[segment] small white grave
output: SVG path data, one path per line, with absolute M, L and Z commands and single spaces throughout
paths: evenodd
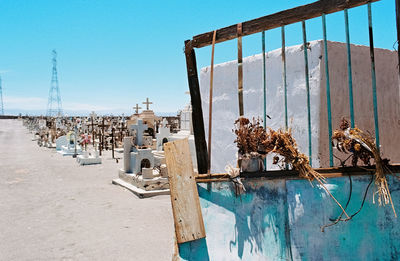
M 67 146 L 68 144 L 68 142 L 66 136 L 67 135 L 63 135 L 56 139 L 56 149 L 57 151 L 61 151 L 62 147 L 63 146 Z
M 88 152 L 90 151 L 85 151 L 80 155 L 77 156 L 77 160 L 78 164 L 83 165 L 87 165 L 100 164 L 102 163 L 102 159 L 99 155 L 99 151 L 95 150 L 95 151 Z
M 67 143 L 68 144 L 60 146 L 62 147 L 60 151 L 57 151 L 64 156 L 72 155 L 77 154 L 77 155 L 82 153 L 82 149 L 80 145 L 76 144 L 76 139 L 75 134 L 74 132 L 70 132 L 66 135 Z
M 153 150 L 151 142 L 153 142 L 150 136 L 144 136 L 144 131 L 148 128 L 146 124 L 143 124 L 142 119 L 138 119 L 136 125 L 131 125 L 131 129 L 135 131 L 135 138 L 131 137 L 124 137 L 124 168 L 119 171 L 119 178 L 113 180 L 113 183 L 120 185 L 132 191 L 141 198 L 164 194 L 169 194 L 169 186 L 164 156 L 162 152 L 161 153 Z
M 167 121 L 164 117 L 162 124 L 159 128 L 159 132 L 156 135 L 156 149 L 159 151 L 163 151 L 163 144 L 167 142 L 169 142 L 169 138 L 171 134 L 170 132 L 170 128 L 168 127 L 167 126 Z

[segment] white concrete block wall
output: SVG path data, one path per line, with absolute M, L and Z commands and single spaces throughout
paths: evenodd
M 221 172 L 228 163 L 236 167 L 236 158 L 237 148 L 234 142 L 235 136 L 233 132 L 234 122 L 239 117 L 237 87 L 237 60 L 214 65 L 213 109 L 212 148 L 212 172 Z M 304 56 L 302 46 L 298 45 L 286 49 L 287 69 L 288 109 L 289 124 L 302 152 L 308 155 L 308 136 L 306 90 L 304 66 Z M 266 125 L 274 129 L 284 128 L 284 95 L 282 71 L 281 49 L 267 52 L 266 59 L 267 93 L 267 114 L 272 118 L 267 120 Z M 262 54 L 243 58 L 244 113 L 247 118 L 258 117 L 263 118 L 263 93 Z M 318 153 L 320 97 L 320 78 L 322 41 L 312 41 L 308 52 L 309 64 L 311 107 L 312 141 L 312 149 L 313 167 L 319 167 Z M 210 67 L 201 68 L 200 77 L 200 88 L 202 100 L 206 137 L 208 136 L 209 98 Z M 277 169 L 271 163 L 271 158 L 267 163 L 268 169 Z

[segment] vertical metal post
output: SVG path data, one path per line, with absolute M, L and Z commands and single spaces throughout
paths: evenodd
M 238 50 L 238 90 L 239 110 L 239 115 L 242 116 L 244 115 L 243 94 L 243 73 L 242 44 L 242 23 L 239 23 L 237 26 L 238 40 L 237 44 Z
M 309 149 L 309 156 L 310 164 L 312 167 L 312 147 L 311 122 L 310 101 L 309 78 L 308 57 L 308 50 L 306 34 L 306 26 L 305 21 L 302 21 L 303 42 L 304 57 L 305 63 L 305 75 L 306 83 L 307 103 L 307 108 L 308 128 Z
M 211 57 L 210 74 L 210 78 L 209 99 L 209 123 L 208 144 L 208 172 L 210 175 L 211 167 L 211 158 L 212 138 L 212 115 L 213 95 L 213 83 L 214 63 L 214 57 L 215 45 L 216 35 L 216 31 L 215 29 L 213 33 L 212 52 Z
M 282 49 L 281 47 L 282 65 L 283 67 L 282 72 L 283 78 L 284 96 L 284 100 L 285 120 L 285 128 L 287 131 L 288 127 L 288 119 L 287 100 L 287 84 L 286 65 L 286 55 L 285 36 L 285 28 L 283 25 L 281 28 L 281 29 Z
M 397 37 L 397 45 L 398 63 L 399 77 L 399 81 L 400 79 L 400 54 L 399 50 L 400 46 L 400 16 L 399 12 L 400 6 L 400 0 L 395 0 L 396 18 Z M 399 83 L 400 85 L 400 82 Z
M 115 130 L 113 126 L 112 129 L 112 131 L 111 136 L 112 134 L 111 138 L 112 136 L 111 142 L 112 140 L 112 158 L 114 159 L 115 158 L 114 155 L 114 134 Z
M 352 79 L 352 70 L 351 55 L 350 36 L 349 31 L 348 10 L 344 8 L 345 28 L 346 39 L 347 51 L 348 71 L 349 92 L 349 100 L 350 110 L 351 128 L 355 128 L 354 109 L 353 88 Z
M 333 167 L 333 162 L 332 139 L 332 126 L 331 107 L 330 86 L 330 77 L 329 73 L 328 54 L 327 36 L 326 27 L 326 19 L 325 14 L 322 14 L 322 22 L 323 32 L 324 48 L 325 64 L 326 86 L 327 110 L 328 122 L 329 147 L 329 161 L 330 167 Z
M 263 110 L 264 108 L 263 113 L 264 129 L 266 126 L 266 64 L 265 45 L 265 31 L 263 31 L 262 34 L 262 49 L 263 67 Z
M 266 56 L 265 51 L 266 53 L 265 46 L 265 31 L 263 31 L 262 34 L 262 41 L 263 67 L 263 107 L 264 108 L 263 115 L 263 122 L 264 130 L 266 127 Z M 265 170 L 267 169 L 267 165 L 266 158 L 264 160 L 264 166 Z
M 372 18 L 371 3 L 368 3 L 368 15 L 369 37 L 370 47 L 371 69 L 372 85 L 373 99 L 374 121 L 375 128 L 375 132 L 376 144 L 378 151 L 380 150 L 379 129 L 378 116 L 378 111 L 376 87 L 376 78 L 375 65 L 374 50 L 373 35 L 372 22 Z
M 77 127 L 75 124 L 74 129 L 74 151 L 73 158 L 76 158 L 77 156 L 77 143 L 76 145 L 77 141 Z
M 92 136 L 93 142 L 92 140 L 93 146 L 95 146 L 95 142 L 94 131 L 94 126 L 93 115 L 91 118 L 92 132 Z
M 102 149 L 104 149 L 104 142 L 105 132 L 104 134 L 105 120 L 103 115 L 102 124 L 102 140 L 101 138 L 102 145 Z

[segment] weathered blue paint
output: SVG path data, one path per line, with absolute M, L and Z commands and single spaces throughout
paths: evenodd
M 179 245 L 179 253 L 182 260 L 398 260 L 400 248 L 400 228 L 390 206 L 382 207 L 372 203 L 372 197 L 374 190 L 374 183 L 370 187 L 363 210 L 349 222 L 341 222 L 334 226 L 326 228 L 325 232 L 321 232 L 321 226 L 330 223 L 329 218 L 335 219 L 342 211 L 324 191 L 316 185 L 312 188 L 307 180 L 268 180 L 260 178 L 243 180 L 247 192 L 239 198 L 235 196 L 232 182 L 212 182 L 211 190 L 207 190 L 207 184 L 198 184 L 200 201 L 207 237 L 203 239 Z M 367 186 L 370 181 L 370 176 L 353 176 L 353 187 L 351 200 L 347 210 L 349 216 L 359 209 Z M 345 177 L 328 179 L 328 187 L 332 194 L 345 206 L 349 195 L 349 179 Z M 400 197 L 400 183 L 388 175 L 388 180 L 394 203 L 397 208 Z

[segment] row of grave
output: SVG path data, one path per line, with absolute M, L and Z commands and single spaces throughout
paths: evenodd
M 193 132 L 191 121 L 191 107 L 189 103 L 177 116 L 169 117 L 159 117 L 151 110 L 147 109 L 139 113 L 137 108 L 135 113 L 129 117 L 119 116 L 106 116 L 98 117 L 94 112 L 87 117 L 57 117 L 32 117 L 24 119 L 24 124 L 33 135 L 32 140 L 37 142 L 39 146 L 50 148 L 65 156 L 74 156 L 80 165 L 101 164 L 104 150 L 111 150 L 113 159 L 117 162 L 121 158 L 115 155 L 123 155 L 123 168 L 118 170 L 118 176 L 112 183 L 126 187 L 140 197 L 145 197 L 169 193 L 169 186 L 163 146 L 166 142 L 188 138 L 194 163 L 196 162 Z

